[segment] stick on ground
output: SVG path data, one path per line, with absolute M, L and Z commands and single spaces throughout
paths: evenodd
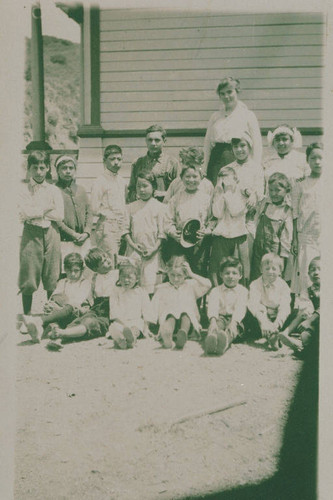
M 200 412 L 189 414 L 175 421 L 171 424 L 171 427 L 177 424 L 178 424 L 207 415 L 210 415 L 224 411 L 235 407 L 243 405 L 247 403 L 245 400 L 237 400 L 239 401 L 235 401 L 222 405 L 224 406 L 217 407 L 213 409 L 209 409 L 203 410 Z

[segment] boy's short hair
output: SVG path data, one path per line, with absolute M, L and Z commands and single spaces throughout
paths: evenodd
M 28 170 L 32 165 L 35 165 L 41 162 L 44 162 L 46 166 L 50 167 L 50 160 L 49 153 L 46 151 L 41 151 L 37 150 L 39 151 L 34 151 L 29 154 L 27 161 L 27 166 Z
M 233 167 L 225 166 L 221 168 L 218 173 L 218 177 L 226 177 L 230 175 L 232 175 L 237 182 L 239 180 L 237 175 Z
M 291 191 L 291 185 L 289 180 L 285 174 L 279 172 L 275 172 L 269 177 L 268 181 L 268 185 L 277 184 L 281 187 L 285 189 L 288 193 Z
M 239 259 L 229 256 L 230 257 L 223 258 L 220 263 L 219 268 L 219 273 L 221 274 L 224 270 L 225 269 L 230 267 L 238 269 L 238 270 L 242 276 L 243 272 L 243 268 L 242 264 Z
M 190 147 L 186 148 L 182 148 L 179 153 L 179 157 L 183 166 L 187 166 L 200 169 L 203 164 L 204 160 L 204 153 L 202 148 L 194 147 Z
M 279 255 L 276 254 L 271 252 L 264 255 L 261 260 L 261 269 L 264 263 L 273 263 L 279 266 L 280 268 L 281 274 L 282 272 L 284 267 L 284 263 L 282 259 Z
M 81 266 L 80 267 L 82 271 L 84 267 L 84 262 L 82 256 L 78 253 L 69 253 L 71 254 L 67 254 L 64 259 L 64 268 L 66 269 L 70 269 L 75 265 Z
M 108 145 L 104 150 L 103 156 L 103 160 L 105 160 L 109 157 L 111 153 L 121 154 L 122 156 L 122 150 L 120 146 L 116 145 Z
M 202 176 L 202 174 L 201 169 L 196 166 L 192 165 L 184 165 L 180 173 L 180 177 L 183 178 L 183 177 L 187 171 L 187 170 L 192 169 L 196 171 L 200 176 L 201 178 Z
M 156 176 L 150 171 L 145 169 L 139 173 L 137 177 L 137 183 L 138 179 L 143 179 L 147 181 L 152 185 L 153 189 L 153 191 L 157 190 L 157 181 Z
M 313 142 L 315 143 L 311 143 L 308 147 L 307 145 L 306 152 L 306 158 L 307 162 L 311 153 L 314 149 L 319 149 L 324 150 L 323 143 L 319 142 Z
M 84 260 L 87 267 L 93 271 L 94 272 L 96 272 L 103 259 L 105 258 L 106 254 L 104 251 L 97 247 L 95 247 L 90 249 Z
M 315 266 L 314 265 L 317 263 L 320 263 L 320 257 L 318 256 L 314 258 L 310 261 L 308 268 L 308 272 L 310 272 L 311 268 Z
M 77 166 L 77 164 L 76 160 L 72 157 L 68 155 L 61 155 L 57 157 L 55 161 L 54 166 L 56 168 L 57 172 L 58 170 L 63 164 L 72 163 L 73 163 L 74 166 L 76 170 Z
M 240 90 L 240 80 L 233 77 L 226 77 L 220 81 L 216 90 L 216 92 L 219 96 L 220 91 L 226 87 L 230 86 L 234 86 L 235 89 L 238 94 Z
M 160 132 L 163 140 L 164 142 L 166 139 L 167 134 L 165 129 L 160 125 L 156 124 L 154 124 L 152 125 L 146 129 L 145 134 L 146 137 L 149 133 L 156 132 Z

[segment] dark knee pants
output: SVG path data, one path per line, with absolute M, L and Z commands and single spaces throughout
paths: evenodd
M 59 279 L 61 258 L 59 229 L 53 224 L 48 228 L 43 228 L 25 223 L 21 241 L 20 255 L 19 288 L 23 295 L 31 295 L 38 289 L 41 279 L 45 290 L 52 292 L 56 288 L 57 280 Z

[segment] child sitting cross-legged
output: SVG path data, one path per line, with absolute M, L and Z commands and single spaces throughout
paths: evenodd
M 286 320 L 290 313 L 290 304 L 291 300 L 290 289 L 285 281 L 280 277 L 283 269 L 283 261 L 278 255 L 271 253 L 264 255 L 261 261 L 261 269 L 262 275 L 250 284 L 248 308 L 253 317 L 252 329 L 253 334 L 255 329 L 262 337 L 266 338 L 269 345 L 275 351 L 278 346 L 278 336 Z
M 169 282 L 158 285 L 152 300 L 152 310 L 154 322 L 159 324 L 159 337 L 162 343 L 165 348 L 171 348 L 173 339 L 175 337 L 175 344 L 177 349 L 182 349 L 187 341 L 188 335 L 192 329 L 197 332 L 200 332 L 199 313 L 197 304 L 197 300 L 206 294 L 211 287 L 210 280 L 192 272 L 190 266 L 183 256 L 173 256 L 167 263 L 167 271 Z
M 222 281 L 222 284 L 212 289 L 208 297 L 207 304 L 207 312 L 210 322 L 207 336 L 205 340 L 205 350 L 206 354 L 213 354 L 222 355 L 230 346 L 233 341 L 244 331 L 242 321 L 246 313 L 248 298 L 248 290 L 239 283 L 242 276 L 242 266 L 239 260 L 233 257 L 227 257 L 221 261 L 219 270 Z
M 132 348 L 140 334 L 145 335 L 149 335 L 148 322 L 151 318 L 150 307 L 150 300 L 146 291 L 139 286 L 139 278 L 141 272 L 139 262 L 129 259 L 122 262 L 119 266 L 119 280 L 113 288 L 110 295 L 110 314 L 111 324 L 105 337 L 114 339 L 115 347 L 122 349 Z
M 44 313 L 40 316 L 23 316 L 23 320 L 31 337 L 34 342 L 39 342 L 43 336 L 47 334 L 47 327 L 52 327 L 58 325 L 62 328 L 64 328 L 84 311 L 82 304 L 87 300 L 90 290 L 90 282 L 82 277 L 84 267 L 84 263 L 80 254 L 76 253 L 69 253 L 64 260 L 64 269 L 66 274 L 66 278 L 59 281 L 55 290 L 49 300 L 44 307 Z
M 279 336 L 280 341 L 295 351 L 305 353 L 309 351 L 310 346 L 318 346 L 319 340 L 320 301 L 320 257 L 315 257 L 310 263 L 308 270 L 309 277 L 312 284 L 307 290 L 307 292 L 296 298 L 296 304 L 297 312 L 296 316 L 286 329 L 281 332 Z M 299 339 L 290 336 L 298 332 Z
M 86 340 L 105 335 L 109 326 L 109 297 L 116 282 L 118 273 L 113 268 L 113 258 L 98 248 L 91 248 L 85 258 L 85 262 L 88 268 L 94 272 L 92 279 L 90 292 L 82 315 L 69 324 L 66 328 L 53 327 L 49 335 L 52 340 L 58 341 L 48 344 L 48 348 L 61 348 L 61 342 L 64 340 L 73 340 L 77 339 Z

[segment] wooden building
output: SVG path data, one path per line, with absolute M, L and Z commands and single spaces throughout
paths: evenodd
M 257 116 L 263 135 L 280 123 L 287 123 L 300 129 L 306 144 L 319 139 L 321 134 L 323 48 L 325 29 L 325 19 L 321 13 L 229 13 L 206 11 L 117 10 L 78 6 L 70 8 L 57 4 L 81 25 L 82 81 L 81 126 L 79 130 L 79 178 L 89 191 L 94 178 L 103 171 L 102 150 L 107 144 L 116 143 L 124 149 L 124 175 L 128 177 L 131 163 L 145 152 L 144 130 L 153 123 L 164 124 L 168 134 L 168 150 L 176 156 L 181 147 L 191 145 L 202 146 L 207 123 L 212 113 L 219 108 L 219 101 L 215 90 L 220 79 L 231 75 L 241 80 L 241 92 L 239 96 Z

